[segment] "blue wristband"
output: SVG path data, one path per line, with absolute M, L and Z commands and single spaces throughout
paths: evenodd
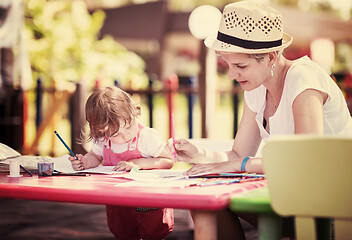
M 246 157 L 242 160 L 241 167 L 241 171 L 244 172 L 245 172 L 245 166 L 247 162 L 250 158 L 248 155 L 247 157 Z

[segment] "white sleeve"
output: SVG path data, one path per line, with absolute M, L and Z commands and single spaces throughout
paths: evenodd
M 99 140 L 93 139 L 92 142 L 92 146 L 91 150 L 96 154 L 100 156 L 104 156 L 103 155 L 104 142 Z
M 313 89 L 329 94 L 329 91 L 326 90 L 330 88 L 327 82 L 333 80 L 329 79 L 324 81 L 325 76 L 320 73 L 313 68 L 309 66 L 305 65 L 299 65 L 292 69 L 286 80 L 287 82 L 287 92 L 289 101 L 291 106 L 298 95 L 304 91 L 308 89 Z
M 138 148 L 141 153 L 144 157 L 158 157 L 162 152 L 164 148 L 166 143 L 163 140 L 160 133 L 156 130 L 148 127 L 145 127 L 141 130 L 138 144 Z

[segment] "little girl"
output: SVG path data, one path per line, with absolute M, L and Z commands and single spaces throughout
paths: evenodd
M 86 117 L 90 130 L 88 140 L 92 140 L 92 148 L 86 155 L 77 154 L 77 160 L 73 157 L 69 157 L 73 167 L 76 171 L 98 166 L 103 162 L 103 166 L 115 166 L 114 170 L 119 171 L 127 171 L 135 167 L 142 169 L 169 168 L 173 167 L 172 153 L 165 147 L 166 145 L 162 140 L 161 135 L 154 129 L 146 127 L 137 122 L 137 118 L 140 114 L 140 107 L 135 105 L 129 94 L 116 87 L 106 87 L 94 91 L 88 99 L 85 107 Z M 106 209 L 108 225 L 115 238 L 120 240 L 149 239 L 164 239 L 173 229 L 173 209 L 169 209 L 121 207 L 107 204 Z

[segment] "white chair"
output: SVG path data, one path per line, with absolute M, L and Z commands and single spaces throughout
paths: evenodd
M 332 218 L 334 221 L 334 235 L 336 240 L 347 239 L 352 239 L 352 138 L 332 137 L 325 137 L 301 135 L 294 135 L 296 136 L 274 138 L 266 143 L 263 149 L 263 167 L 267 179 L 272 208 L 278 214 L 282 216 L 291 216 L 295 217 L 296 238 L 313 240 L 317 238 L 317 231 L 315 227 L 315 219 L 320 218 Z

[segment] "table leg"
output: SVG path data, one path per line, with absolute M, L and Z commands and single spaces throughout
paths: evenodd
M 271 214 L 260 214 L 258 220 L 258 239 L 261 240 L 278 240 L 280 239 L 281 231 L 281 219 L 277 215 Z
M 194 240 L 216 240 L 217 238 L 217 220 L 216 222 L 217 216 L 216 211 L 208 211 L 194 210 L 193 212 L 192 210 L 192 215 L 194 223 Z

